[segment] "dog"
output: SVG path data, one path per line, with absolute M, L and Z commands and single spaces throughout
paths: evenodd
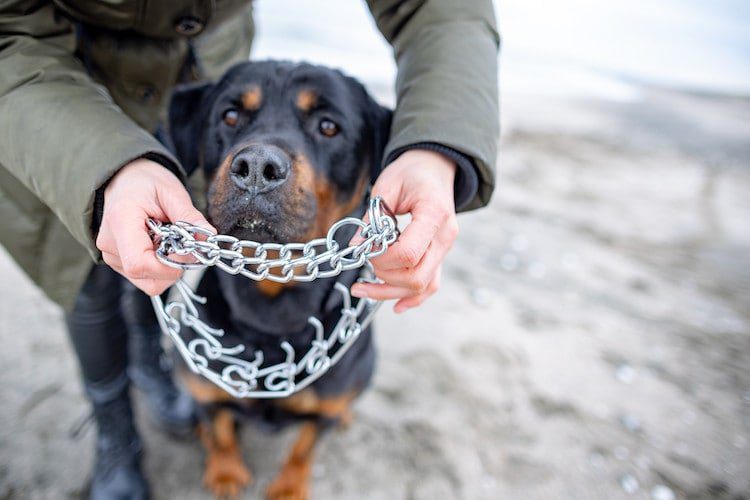
M 205 175 L 208 219 L 220 233 L 263 243 L 305 242 L 325 236 L 330 225 L 346 216 L 363 214 L 370 184 L 379 172 L 383 151 L 390 132 L 391 111 L 377 103 L 357 80 L 330 68 L 301 63 L 267 61 L 242 63 L 230 69 L 218 82 L 178 89 L 172 97 L 169 114 L 169 132 L 177 156 L 185 167 L 202 169 Z M 237 417 L 248 417 L 277 429 L 293 422 L 300 423 L 299 435 L 277 477 L 266 490 L 267 499 L 308 499 L 314 447 L 323 431 L 335 424 L 347 424 L 352 420 L 351 404 L 368 386 L 374 371 L 375 355 L 371 327 L 366 328 L 340 361 L 309 387 L 287 398 L 238 400 L 205 379 L 184 368 L 178 372 L 200 409 L 199 433 L 206 450 L 205 486 L 218 497 L 235 497 L 253 478 L 243 461 L 236 433 Z M 208 268 L 196 292 L 209 300 L 200 310 L 200 315 L 208 324 L 225 330 L 224 345 L 244 344 L 248 360 L 258 348 L 265 352 L 264 367 L 285 361 L 280 341 L 288 341 L 298 353 L 306 353 L 315 334 L 308 322 L 309 315 L 321 319 L 327 335 L 340 316 L 341 296 L 334 288 L 336 280 L 350 286 L 359 277 L 356 269 L 333 278 L 283 284 L 265 280 L 257 282 Z M 354 232 L 342 230 L 335 238 L 344 248 Z

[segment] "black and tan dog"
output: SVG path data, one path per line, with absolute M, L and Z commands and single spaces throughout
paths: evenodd
M 242 64 L 231 69 L 218 83 L 182 89 L 174 95 L 170 112 L 170 132 L 178 156 L 184 165 L 204 168 L 207 180 L 208 218 L 220 233 L 261 242 L 305 242 L 324 235 L 331 224 L 345 216 L 363 214 L 369 184 L 377 173 L 390 126 L 391 112 L 377 104 L 357 81 L 331 69 L 305 64 L 269 61 Z M 288 422 L 301 422 L 300 434 L 278 476 L 266 490 L 268 498 L 304 499 L 308 497 L 313 449 L 321 431 L 332 424 L 349 422 L 351 403 L 369 383 L 373 370 L 375 353 L 368 328 L 336 366 L 308 388 L 288 398 L 268 400 L 237 400 L 206 380 L 185 371 L 185 383 L 202 410 L 200 435 L 207 451 L 204 484 L 218 496 L 235 496 L 252 478 L 244 463 L 236 436 L 236 416 L 251 416 L 277 427 Z M 336 280 L 349 285 L 358 277 L 353 270 L 337 278 L 285 285 L 268 281 L 258 282 L 208 269 L 197 291 L 208 299 L 208 305 L 200 311 L 210 325 L 225 329 L 225 345 L 245 344 L 248 357 L 261 348 L 265 355 L 264 367 L 285 360 L 280 341 L 287 340 L 299 354 L 308 351 L 314 332 L 307 320 L 312 314 L 321 319 L 328 333 L 340 315 L 340 295 L 333 287 Z M 343 246 L 353 234 L 336 235 Z

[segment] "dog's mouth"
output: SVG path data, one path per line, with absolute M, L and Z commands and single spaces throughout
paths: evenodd
M 312 229 L 315 224 L 317 213 L 316 203 L 312 197 L 307 199 L 307 203 L 298 203 L 286 196 L 274 196 L 269 199 L 251 197 L 247 198 L 240 196 L 231 199 L 223 203 L 213 203 L 209 199 L 209 220 L 220 233 L 230 235 L 242 240 L 246 240 L 261 243 L 277 243 L 282 244 L 304 242 L 306 238 L 313 233 Z
M 259 232 L 273 234 L 275 233 L 270 225 L 266 221 L 256 218 L 241 218 L 235 226 L 235 230 L 241 230 L 248 231 L 256 235 Z
M 229 234 L 243 240 L 249 240 L 261 243 L 287 243 L 286 241 L 282 241 L 284 238 L 280 233 L 278 225 L 261 218 L 253 217 L 243 217 L 238 218 L 236 223 L 229 232 Z

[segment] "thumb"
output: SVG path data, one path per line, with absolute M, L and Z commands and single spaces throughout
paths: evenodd
M 371 198 L 380 197 L 387 206 L 397 214 L 399 213 L 401 201 L 401 191 L 402 183 L 397 181 L 396 179 L 384 179 L 383 182 L 376 182 L 373 186 L 371 192 Z
M 386 178 L 386 182 L 380 182 L 382 177 L 372 186 L 370 197 L 373 198 L 380 197 L 387 207 L 392 210 L 394 214 L 398 214 L 400 200 L 401 184 L 391 179 L 389 183 Z M 355 246 L 363 242 L 366 239 L 361 235 L 361 231 L 358 230 L 349 242 L 349 246 Z M 362 219 L 364 223 L 369 225 L 369 211 L 367 211 Z
M 195 208 L 186 189 L 181 184 L 177 184 L 158 191 L 159 202 L 164 213 L 169 222 L 183 221 L 193 225 L 207 229 L 215 233 L 217 232 L 215 228 L 211 226 L 202 213 Z

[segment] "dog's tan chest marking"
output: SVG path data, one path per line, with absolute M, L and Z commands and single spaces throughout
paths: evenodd
M 269 298 L 274 298 L 281 294 L 286 288 L 294 285 L 294 282 L 282 283 L 269 280 L 256 281 L 256 285 L 261 294 Z M 267 253 L 267 259 L 275 259 L 279 258 L 279 252 L 274 250 L 269 250 Z M 278 276 L 282 275 L 280 268 L 275 268 L 270 270 L 270 274 Z

